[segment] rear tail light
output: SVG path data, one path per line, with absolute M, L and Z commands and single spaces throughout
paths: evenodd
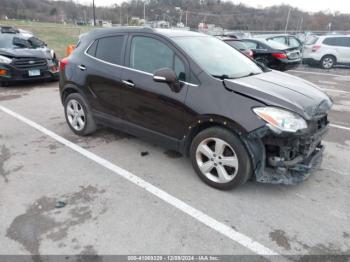
M 68 56 L 72 54 L 76 47 L 75 45 L 68 45 L 66 49 L 66 55 Z
M 312 52 L 316 52 L 322 47 L 319 45 L 314 45 L 311 50 Z
M 59 65 L 60 71 L 62 71 L 66 68 L 65 67 L 68 63 L 68 58 L 64 58 L 60 61 Z
M 284 53 L 273 53 L 272 56 L 279 59 L 287 59 L 288 58 L 286 54 Z

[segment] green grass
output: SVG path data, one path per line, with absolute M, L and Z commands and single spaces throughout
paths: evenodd
M 85 26 L 77 26 L 70 24 L 65 25 L 61 24 L 51 23 L 45 23 L 29 21 L 17 20 L 0 20 L 0 25 L 9 25 L 14 26 L 21 29 L 30 31 L 36 35 L 40 39 L 47 43 L 48 47 L 54 49 L 58 57 L 61 58 L 65 57 L 66 51 L 66 47 L 70 44 L 76 44 L 78 40 L 80 34 L 90 31 L 93 27 Z

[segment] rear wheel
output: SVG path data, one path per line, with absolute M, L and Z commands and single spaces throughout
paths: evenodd
M 218 189 L 227 190 L 234 188 L 245 183 L 250 178 L 252 174 L 251 159 L 242 141 L 232 132 L 220 127 L 212 127 L 200 133 L 193 139 L 190 150 L 190 155 L 192 164 L 200 179 L 209 185 Z
M 254 60 L 257 62 L 261 64 L 266 67 L 268 67 L 269 62 L 267 58 L 265 57 L 258 57 Z
M 92 113 L 88 105 L 85 101 L 83 97 L 78 93 L 73 93 L 68 96 L 65 100 L 64 106 L 65 108 L 65 115 L 67 123 L 71 130 L 77 135 L 84 136 L 92 134 L 96 129 L 96 124 L 93 118 Z
M 326 69 L 330 69 L 334 67 L 336 63 L 336 60 L 334 56 L 330 55 L 327 55 L 325 56 L 321 59 L 320 64 L 321 68 Z

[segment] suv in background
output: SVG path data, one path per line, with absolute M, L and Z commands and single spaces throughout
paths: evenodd
M 228 189 L 244 184 L 251 177 L 262 183 L 282 183 L 291 185 L 306 180 L 321 158 L 323 149 L 322 140 L 328 129 L 327 115 L 332 105 L 330 98 L 313 84 L 294 76 L 258 66 L 254 61 L 217 38 L 199 33 L 187 31 L 144 28 L 125 28 L 96 29 L 83 36 L 73 53 L 60 63 L 60 96 L 64 107 L 67 124 L 74 133 L 82 136 L 92 134 L 99 125 L 106 125 L 162 145 L 190 156 L 194 169 L 204 182 L 219 189 Z
M 0 26 L 0 86 L 6 86 L 10 83 L 23 81 L 44 80 L 57 80 L 59 76 L 58 67 L 58 62 L 54 50 L 48 48 L 45 43 L 31 34 L 30 32 L 21 30 L 7 26 Z
M 308 39 L 305 44 L 303 54 L 303 63 L 310 65 L 318 65 L 324 69 L 330 69 L 336 65 L 345 64 L 343 65 L 350 64 L 350 36 L 346 35 L 327 35 L 323 36 L 313 36 Z

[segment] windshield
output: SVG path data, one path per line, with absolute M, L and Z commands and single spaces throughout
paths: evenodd
M 214 37 L 206 36 L 202 36 L 198 37 L 177 37 L 173 39 L 178 45 L 184 49 L 187 53 L 204 71 L 213 76 L 221 78 L 239 78 L 262 73 L 262 69 L 250 59 L 224 42 Z
M 39 39 L 35 37 L 26 38 L 21 35 L 17 34 L 0 34 L 0 48 L 6 49 L 23 48 L 40 48 L 45 46 L 45 43 Z

